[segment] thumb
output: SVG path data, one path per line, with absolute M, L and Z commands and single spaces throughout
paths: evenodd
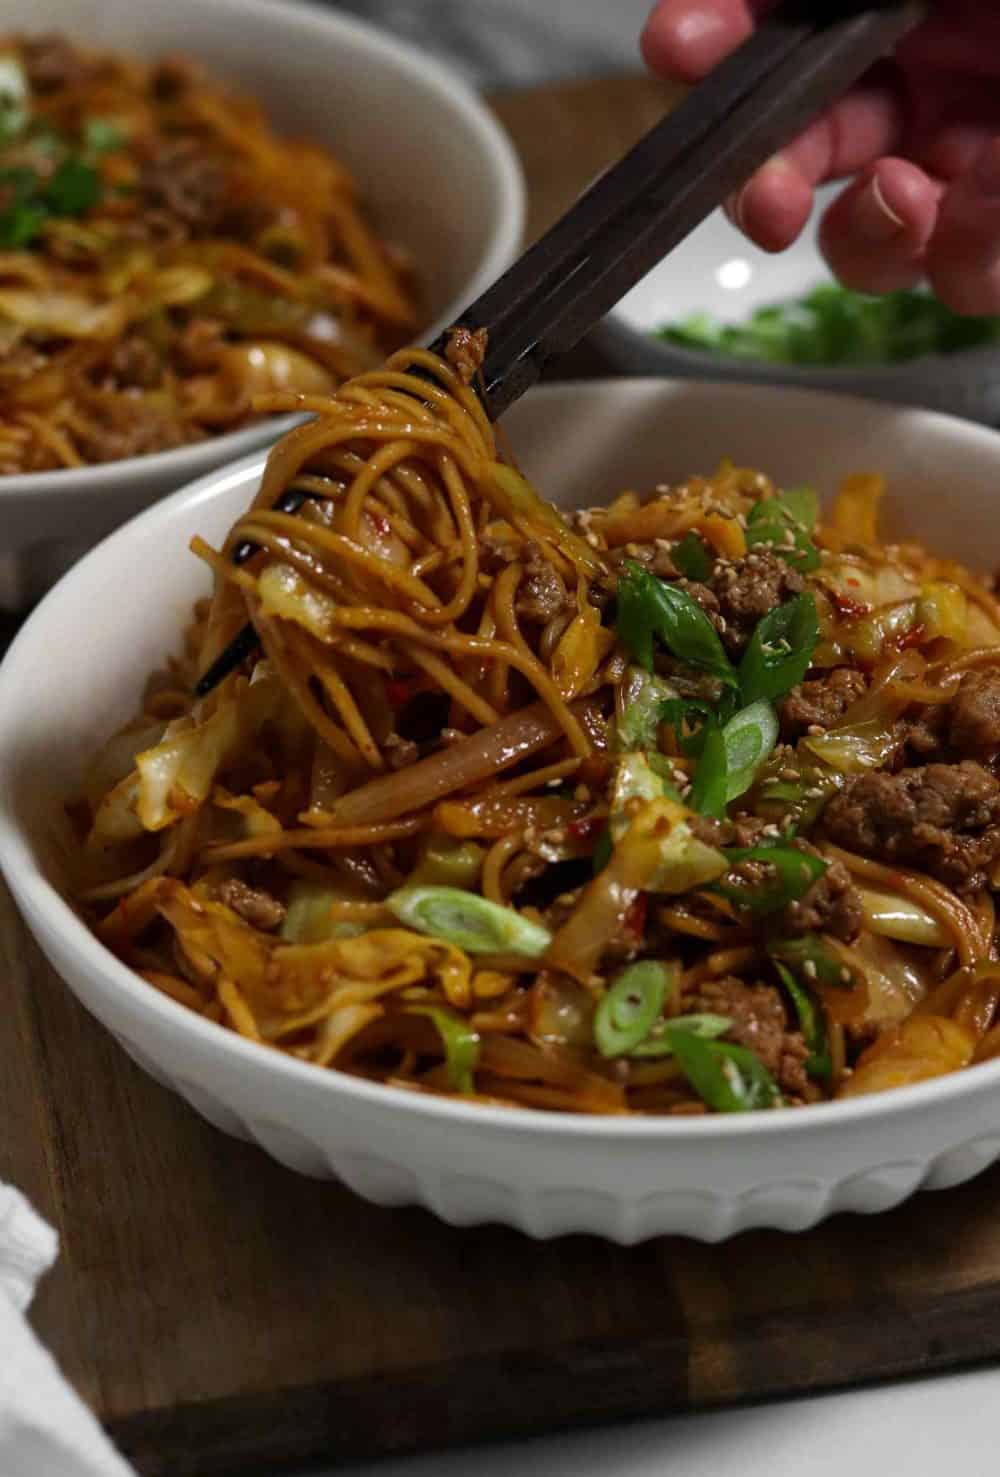
M 1000 136 L 987 144 L 971 169 L 957 179 L 946 192 L 941 200 L 937 225 L 926 254 L 926 273 L 935 291 L 946 304 L 959 313 L 971 315 L 1000 315 Z

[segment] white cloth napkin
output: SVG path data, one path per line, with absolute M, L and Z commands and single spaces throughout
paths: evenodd
M 40 1344 L 24 1317 L 38 1281 L 57 1259 L 58 1243 L 55 1231 L 39 1217 L 19 1192 L 0 1182 L 0 1477 L 136 1477 L 132 1469 L 117 1455 L 94 1417 L 66 1382 L 53 1359 Z

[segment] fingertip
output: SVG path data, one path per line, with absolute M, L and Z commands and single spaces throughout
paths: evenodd
M 951 186 L 942 200 L 938 227 L 928 251 L 928 276 L 936 293 L 953 311 L 968 315 L 1000 315 L 1000 138 L 995 138 L 983 149 L 974 167 Z
M 827 210 L 820 225 L 819 239 L 821 250 L 834 273 L 844 285 L 861 292 L 882 293 L 913 285 L 924 273 L 924 255 L 937 221 L 940 187 L 918 168 L 903 159 L 883 159 L 865 171 Z
M 690 84 L 700 81 L 749 34 L 749 22 L 743 23 L 727 7 L 708 0 L 659 0 L 648 18 L 640 39 L 640 50 L 646 65 L 658 76 Z
M 813 191 L 810 182 L 796 166 L 778 155 L 762 166 L 729 205 L 730 219 L 764 251 L 779 252 L 793 243 L 801 233 L 809 218 L 813 203 Z

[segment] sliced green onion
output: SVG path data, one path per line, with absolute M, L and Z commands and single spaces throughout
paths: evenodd
M 775 960 L 775 968 L 794 1006 L 803 1038 L 810 1054 L 805 1064 L 806 1072 L 816 1080 L 828 1080 L 832 1072 L 832 1063 L 829 1049 L 824 1015 L 821 1007 L 806 988 L 802 986 L 787 966 Z
M 691 666 L 706 672 L 728 685 L 736 685 L 736 676 L 723 649 L 717 632 L 697 602 L 683 590 L 655 577 L 633 561 L 626 561 L 624 574 L 619 577 L 617 588 L 617 626 L 619 637 L 635 660 L 648 670 L 653 668 L 654 636 L 658 637 L 675 657 Z
M 600 1054 L 608 1058 L 629 1054 L 647 1038 L 661 1013 L 668 994 L 676 979 L 676 969 L 657 961 L 643 961 L 627 968 L 609 989 L 598 1006 L 594 1020 L 594 1039 Z
M 818 509 L 818 496 L 812 489 L 802 488 L 757 503 L 747 518 L 746 537 L 748 548 L 767 547 L 802 572 L 809 572 L 819 567 L 820 559 L 819 554 L 808 533 L 815 525 Z
M 778 719 L 771 704 L 762 698 L 738 712 L 726 725 L 722 731 L 726 757 L 727 779 L 726 801 L 730 802 L 746 792 L 752 785 L 761 767 L 774 749 L 779 733 Z
M 689 807 L 699 814 L 719 819 L 725 815 L 728 787 L 727 745 L 722 731 L 714 718 L 705 723 L 701 754 L 692 782 L 688 798 Z
M 702 312 L 659 331 L 657 335 L 686 349 L 782 364 L 821 366 L 902 362 L 934 353 L 945 354 L 996 343 L 1000 337 L 1000 319 L 989 317 L 969 318 L 953 313 L 924 288 L 899 291 L 875 297 L 857 293 L 831 282 L 820 284 L 799 299 L 762 306 L 745 323 L 723 325 Z
M 514 909 L 495 904 L 477 895 L 448 886 L 415 886 L 400 889 L 388 896 L 385 903 L 400 920 L 418 931 L 444 940 L 470 953 L 504 953 L 536 958 L 544 954 L 552 939 L 548 928 L 525 918 Z
M 670 550 L 670 557 L 674 565 L 683 576 L 695 582 L 704 582 L 710 577 L 713 561 L 703 540 L 692 530 Z
M 447 1076 L 451 1090 L 465 1094 L 473 1094 L 475 1090 L 474 1073 L 478 1064 L 480 1049 L 480 1037 L 463 1018 L 441 1007 L 429 1005 L 407 1006 L 407 1013 L 423 1015 L 431 1019 L 439 1034 L 445 1051 Z
M 714 889 L 739 907 L 763 915 L 778 911 L 789 903 L 799 900 L 827 870 L 828 862 L 792 847 L 776 845 L 747 848 L 728 848 L 723 851 L 732 868 L 748 862 L 758 863 L 767 870 L 760 879 L 750 882 L 732 870 L 714 884 Z
M 14 56 L 0 56 L 0 143 L 5 143 L 17 137 L 26 127 L 30 111 L 30 89 L 24 69 Z
M 121 150 L 127 141 L 127 136 L 124 130 L 112 120 L 99 117 L 92 117 L 85 120 L 82 133 L 84 149 L 89 153 L 98 155 Z
M 819 636 L 819 626 L 814 596 L 804 593 L 778 606 L 757 623 L 739 667 L 739 682 L 744 704 L 748 705 L 762 699 L 774 702 L 802 680 L 810 666 Z
M 83 213 L 96 203 L 100 193 L 100 181 L 96 170 L 77 156 L 69 155 L 62 161 L 41 192 L 41 199 L 53 214 L 64 216 L 75 216 Z
M 843 788 L 845 781 L 842 775 L 812 764 L 808 766 L 797 756 L 793 765 L 800 777 L 792 782 L 780 777 L 787 764 L 786 759 L 777 759 L 767 765 L 759 779 L 753 803 L 753 812 L 768 822 L 781 823 L 787 836 L 813 825 L 829 799 Z
M 782 1101 L 779 1088 L 765 1066 L 753 1052 L 742 1046 L 715 1040 L 705 1040 L 693 1032 L 677 1031 L 672 1034 L 673 1051 L 690 1083 L 708 1107 L 720 1112 L 743 1112 L 780 1106 Z
M 674 1049 L 672 1037 L 675 1032 L 684 1031 L 706 1039 L 713 1039 L 724 1034 L 733 1025 L 732 1018 L 710 1013 L 700 1013 L 675 1017 L 669 1020 L 656 1023 L 648 1038 L 633 1049 L 629 1054 L 634 1058 L 660 1058 L 673 1054 Z
M 15 250 L 27 245 L 37 237 L 47 217 L 47 212 L 38 206 L 28 203 L 16 203 L 0 214 L 0 249 Z M 0 187 L 4 183 L 0 176 Z
M 768 940 L 768 951 L 774 960 L 785 963 L 809 984 L 818 984 L 841 990 L 850 990 L 862 982 L 861 977 L 838 956 L 826 943 L 820 935 L 807 935 L 800 937 Z

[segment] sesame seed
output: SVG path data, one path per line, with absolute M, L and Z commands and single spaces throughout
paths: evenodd
M 811 959 L 807 959 L 803 964 L 803 972 L 810 980 L 817 980 L 817 969 L 815 961 Z
M 544 840 L 554 845 L 560 845 L 566 841 L 566 832 L 564 828 L 555 828 L 544 833 Z
M 816 737 L 817 736 L 822 736 L 825 734 L 825 730 L 821 725 L 813 723 L 808 726 L 807 731 L 808 736 Z
M 797 782 L 800 778 L 800 772 L 792 768 L 783 768 L 779 773 L 779 777 L 784 780 L 791 782 Z
M 585 542 L 592 548 L 596 549 L 600 547 L 600 540 L 597 534 L 592 531 L 588 531 L 585 535 Z
M 804 794 L 806 798 L 815 799 L 822 799 L 826 793 L 822 786 L 811 786 L 805 790 Z
M 839 975 L 840 980 L 845 984 L 850 984 L 853 982 L 851 972 L 846 966 L 841 968 Z
M 592 797 L 589 787 L 583 784 L 579 784 L 574 791 L 574 799 L 581 803 L 586 803 L 590 801 Z

